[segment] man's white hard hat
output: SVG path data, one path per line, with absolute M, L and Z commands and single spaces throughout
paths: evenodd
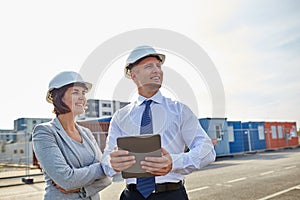
M 79 73 L 72 71 L 65 71 L 61 72 L 53 77 L 48 86 L 48 89 L 46 98 L 47 102 L 52 103 L 53 103 L 51 95 L 51 91 L 54 89 L 58 89 L 66 85 L 73 83 L 82 83 L 86 86 L 87 90 L 87 92 L 92 88 L 92 84 L 83 80 L 83 79 Z
M 162 64 L 164 63 L 165 59 L 165 55 L 163 54 L 157 53 L 154 48 L 150 46 L 145 45 L 143 46 L 139 46 L 132 50 L 126 61 L 126 64 L 124 70 L 125 77 L 130 78 L 131 78 L 130 69 L 131 69 L 131 65 L 135 63 L 141 59 L 145 57 L 153 56 L 158 58 Z

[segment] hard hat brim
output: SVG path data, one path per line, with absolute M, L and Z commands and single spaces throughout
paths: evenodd
M 49 103 L 53 103 L 53 100 L 51 96 L 51 91 L 54 89 L 60 89 L 58 88 L 49 88 L 47 92 L 46 99 L 47 102 Z M 64 85 L 60 87 L 60 88 L 66 85 L 74 83 L 82 83 L 86 86 L 87 90 L 88 93 L 91 89 L 92 88 L 92 84 L 88 82 L 81 82 L 75 81 L 77 82 L 72 82 Z

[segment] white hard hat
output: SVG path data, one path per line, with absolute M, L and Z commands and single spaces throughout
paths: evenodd
M 51 91 L 54 89 L 57 89 L 69 84 L 74 83 L 83 83 L 87 87 L 87 91 L 88 91 L 92 88 L 92 84 L 84 81 L 80 74 L 76 73 L 78 72 L 68 71 L 63 71 L 65 72 L 61 72 L 54 77 L 50 82 L 49 84 L 46 98 L 47 102 L 52 103 Z
M 139 60 L 145 57 L 152 56 L 158 57 L 162 64 L 163 64 L 165 60 L 165 56 L 166 55 L 157 53 L 153 47 L 144 45 L 145 46 L 139 46 L 132 50 L 126 61 L 126 64 L 124 69 L 125 77 L 130 78 L 131 78 L 130 74 L 130 70 L 129 66 L 132 64 L 133 64 Z

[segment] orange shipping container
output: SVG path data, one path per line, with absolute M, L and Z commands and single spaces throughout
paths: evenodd
M 298 146 L 299 145 L 297 132 L 296 131 L 296 122 L 265 122 L 264 124 L 266 139 L 266 149 L 274 149 L 290 147 Z

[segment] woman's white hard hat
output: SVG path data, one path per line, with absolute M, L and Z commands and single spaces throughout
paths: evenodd
M 87 92 L 92 88 L 92 84 L 83 80 L 82 76 L 78 73 L 73 71 L 64 71 L 62 72 L 61 72 L 52 78 L 52 79 L 49 84 L 46 98 L 47 102 L 52 103 L 53 103 L 51 95 L 51 91 L 54 89 L 58 89 L 66 85 L 73 83 L 82 83 L 86 86 L 87 90 Z
M 131 78 L 129 66 L 132 64 L 133 64 L 139 60 L 145 57 L 154 56 L 154 57 L 158 57 L 162 64 L 164 63 L 165 59 L 165 55 L 163 54 L 157 53 L 154 48 L 150 46 L 145 45 L 143 46 L 139 46 L 132 50 L 126 61 L 126 64 L 124 70 L 125 77 L 130 78 Z

